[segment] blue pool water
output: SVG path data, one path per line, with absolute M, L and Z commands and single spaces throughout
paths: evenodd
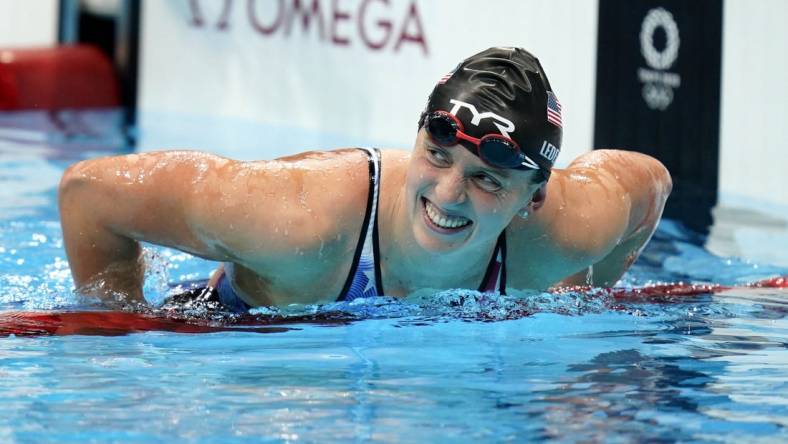
M 285 317 L 316 313 L 317 322 L 285 322 L 266 335 L 251 330 L 188 335 L 158 331 L 114 336 L 0 337 L 0 442 L 349 442 L 519 442 L 536 440 L 623 442 L 786 442 L 788 433 L 788 290 L 740 288 L 713 295 L 660 298 L 658 302 L 616 301 L 599 294 L 519 294 L 501 297 L 454 290 L 415 300 L 397 301 L 383 298 L 356 303 L 259 310 L 258 314 Z M 56 205 L 56 184 L 65 166 L 81 158 L 130 151 L 117 127 L 118 113 L 0 114 L 0 311 L 58 311 L 96 309 L 75 298 L 63 249 Z M 750 261 L 713 256 L 703 248 L 703 237 L 665 220 L 648 248 L 620 285 L 638 286 L 656 282 L 712 282 L 735 285 L 786 273 L 786 269 Z M 157 304 L 171 291 L 168 283 L 205 278 L 214 265 L 179 252 L 149 248 L 146 295 Z M 336 311 L 347 313 L 330 322 Z

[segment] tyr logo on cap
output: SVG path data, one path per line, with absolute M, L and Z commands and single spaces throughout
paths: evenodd
M 503 136 L 510 137 L 511 132 L 515 131 L 515 125 L 509 120 L 492 112 L 487 112 L 479 113 L 474 105 L 455 99 L 450 99 L 450 103 L 454 105 L 450 112 L 453 115 L 457 116 L 458 111 L 462 108 L 468 108 L 474 116 L 471 120 L 471 124 L 478 126 L 481 120 L 487 118 L 491 118 L 495 120 L 494 124 Z

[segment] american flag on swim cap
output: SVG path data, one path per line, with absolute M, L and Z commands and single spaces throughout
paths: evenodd
M 438 84 L 445 84 L 457 70 L 459 66 L 459 65 L 453 69 L 445 75 L 443 77 L 442 76 L 438 82 Z
M 551 91 L 547 91 L 547 120 L 552 124 L 558 127 L 558 128 L 562 128 L 561 105 L 556 96 Z

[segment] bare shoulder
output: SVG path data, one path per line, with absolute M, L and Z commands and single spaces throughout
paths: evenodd
M 362 223 L 369 191 L 368 156 L 361 150 L 351 149 L 325 152 L 309 152 L 268 161 L 239 162 L 230 167 L 222 181 L 222 188 L 212 190 L 203 202 L 209 212 L 212 207 L 217 217 L 213 219 L 215 232 L 224 231 L 236 261 L 250 265 L 265 265 L 272 259 L 278 262 L 287 262 L 288 258 L 308 262 L 310 258 L 329 260 L 335 254 L 342 254 L 345 247 L 352 244 L 350 234 L 358 232 Z M 228 232 L 228 226 L 238 228 Z
M 671 187 L 670 176 L 662 164 L 652 157 L 638 153 L 618 150 L 595 150 L 579 157 L 565 169 L 555 169 L 548 184 L 546 203 L 527 220 L 516 218 L 509 227 L 512 265 L 530 271 L 524 274 L 522 285 L 545 288 L 568 276 L 579 272 L 603 258 L 625 239 L 640 228 L 657 222 Z
M 596 149 L 578 157 L 570 164 L 566 171 L 595 171 L 607 177 L 609 181 L 614 180 L 619 183 L 630 193 L 636 196 L 645 195 L 666 195 L 670 193 L 672 186 L 670 174 L 663 164 L 654 157 L 641 153 L 633 151 L 613 149 Z
M 388 148 L 386 149 L 381 149 L 381 153 L 382 152 L 386 159 L 390 159 L 392 160 L 408 162 L 411 156 L 411 151 L 402 149 L 394 149 Z
M 411 151 L 395 149 L 381 149 L 382 161 L 386 167 L 400 171 L 404 171 L 407 167 L 411 157 Z

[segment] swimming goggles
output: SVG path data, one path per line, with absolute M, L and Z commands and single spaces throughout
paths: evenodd
M 488 134 L 479 139 L 466 134 L 461 121 L 454 115 L 446 111 L 437 110 L 427 114 L 424 119 L 424 126 L 431 139 L 438 145 L 446 147 L 455 145 L 460 141 L 468 142 L 475 146 L 476 150 L 475 154 L 488 164 L 498 168 L 529 169 L 539 169 L 538 165 L 530 158 L 523 153 L 517 143 L 511 139 L 500 134 Z

